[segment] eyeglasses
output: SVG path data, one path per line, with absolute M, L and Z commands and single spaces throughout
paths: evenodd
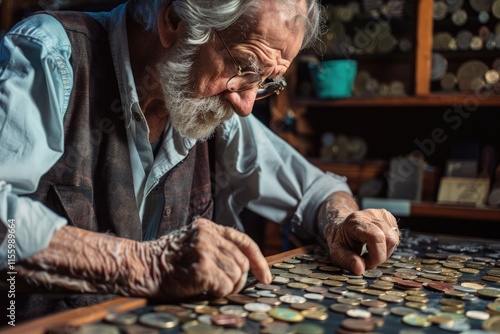
M 251 89 L 258 86 L 256 100 L 260 100 L 268 97 L 274 94 L 279 94 L 286 86 L 286 82 L 283 78 L 278 82 L 267 80 L 264 81 L 260 75 L 254 71 L 243 71 L 240 65 L 231 53 L 225 42 L 222 39 L 218 32 L 214 30 L 216 34 L 228 53 L 237 69 L 238 69 L 238 73 L 228 79 L 226 86 L 229 91 L 239 92 Z

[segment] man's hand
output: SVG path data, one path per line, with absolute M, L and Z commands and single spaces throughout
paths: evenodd
M 20 281 L 24 281 L 32 287 L 42 288 L 46 291 L 71 291 L 83 293 L 110 293 L 128 296 L 143 297 L 167 300 L 192 297 L 205 293 L 214 296 L 224 296 L 239 291 L 245 284 L 248 270 L 251 268 L 255 277 L 268 285 L 273 279 L 266 261 L 257 245 L 249 236 L 232 228 L 221 226 L 205 219 L 199 219 L 190 225 L 154 241 L 140 242 L 84 230 L 66 225 L 54 235 L 48 247 L 42 251 L 16 265 Z
M 333 262 L 357 275 L 361 275 L 365 270 L 373 268 L 387 260 L 390 256 L 399 242 L 399 232 L 396 220 L 392 214 L 383 209 L 368 209 L 360 211 L 356 211 L 350 214 L 342 221 L 337 221 L 326 226 L 324 232 L 324 236 L 328 245 L 331 258 Z M 364 246 L 366 246 L 366 254 L 361 255 Z
M 273 279 L 266 261 L 255 242 L 249 236 L 232 228 L 222 226 L 205 219 L 199 219 L 188 227 L 165 236 L 156 241 L 145 243 L 144 247 L 150 248 L 152 259 L 151 264 L 152 282 L 158 282 L 158 292 L 152 291 L 152 297 L 172 299 L 190 297 L 204 293 L 219 297 L 240 291 L 246 282 L 247 272 L 251 268 L 256 278 L 264 283 L 269 284 Z

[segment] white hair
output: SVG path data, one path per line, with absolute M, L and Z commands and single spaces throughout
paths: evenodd
M 174 11 L 186 24 L 187 43 L 193 45 L 199 45 L 207 42 L 211 35 L 212 29 L 223 30 L 237 22 L 243 33 L 252 27 L 261 5 L 261 1 L 278 1 L 281 7 L 298 12 L 297 5 L 297 0 L 128 0 L 128 8 L 134 19 L 141 24 L 148 30 L 157 31 L 158 16 L 162 8 L 170 2 Z M 322 7 L 317 0 L 305 0 L 308 8 L 306 15 L 296 14 L 295 20 L 302 20 L 305 24 L 305 33 L 302 48 L 313 46 L 322 32 L 324 21 L 321 14 Z

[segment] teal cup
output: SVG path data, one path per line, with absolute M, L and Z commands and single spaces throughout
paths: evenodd
M 357 62 L 354 60 L 341 59 L 343 60 L 332 60 L 308 64 L 313 85 L 315 89 L 317 97 L 321 99 L 346 98 L 352 96 L 354 82 L 357 72 Z

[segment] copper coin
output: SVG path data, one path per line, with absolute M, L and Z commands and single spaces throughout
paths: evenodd
M 387 305 L 387 303 L 379 300 L 371 299 L 364 299 L 361 301 L 361 305 L 368 307 L 385 308 Z
M 374 323 L 372 321 L 365 319 L 346 319 L 341 322 L 341 326 L 348 330 L 362 332 L 367 332 L 372 331 L 375 327 Z
M 231 294 L 226 297 L 229 301 L 233 303 L 238 304 L 244 305 L 245 304 L 254 302 L 256 298 L 255 298 L 241 294 Z
M 245 318 L 241 317 L 240 315 L 232 314 L 217 314 L 219 315 L 214 315 L 211 319 L 212 323 L 216 324 L 215 325 L 231 327 L 243 327 L 245 324 Z
M 451 291 L 455 289 L 454 288 L 452 284 L 441 282 L 429 282 L 431 283 L 427 283 L 427 287 L 434 290 L 441 292 Z

